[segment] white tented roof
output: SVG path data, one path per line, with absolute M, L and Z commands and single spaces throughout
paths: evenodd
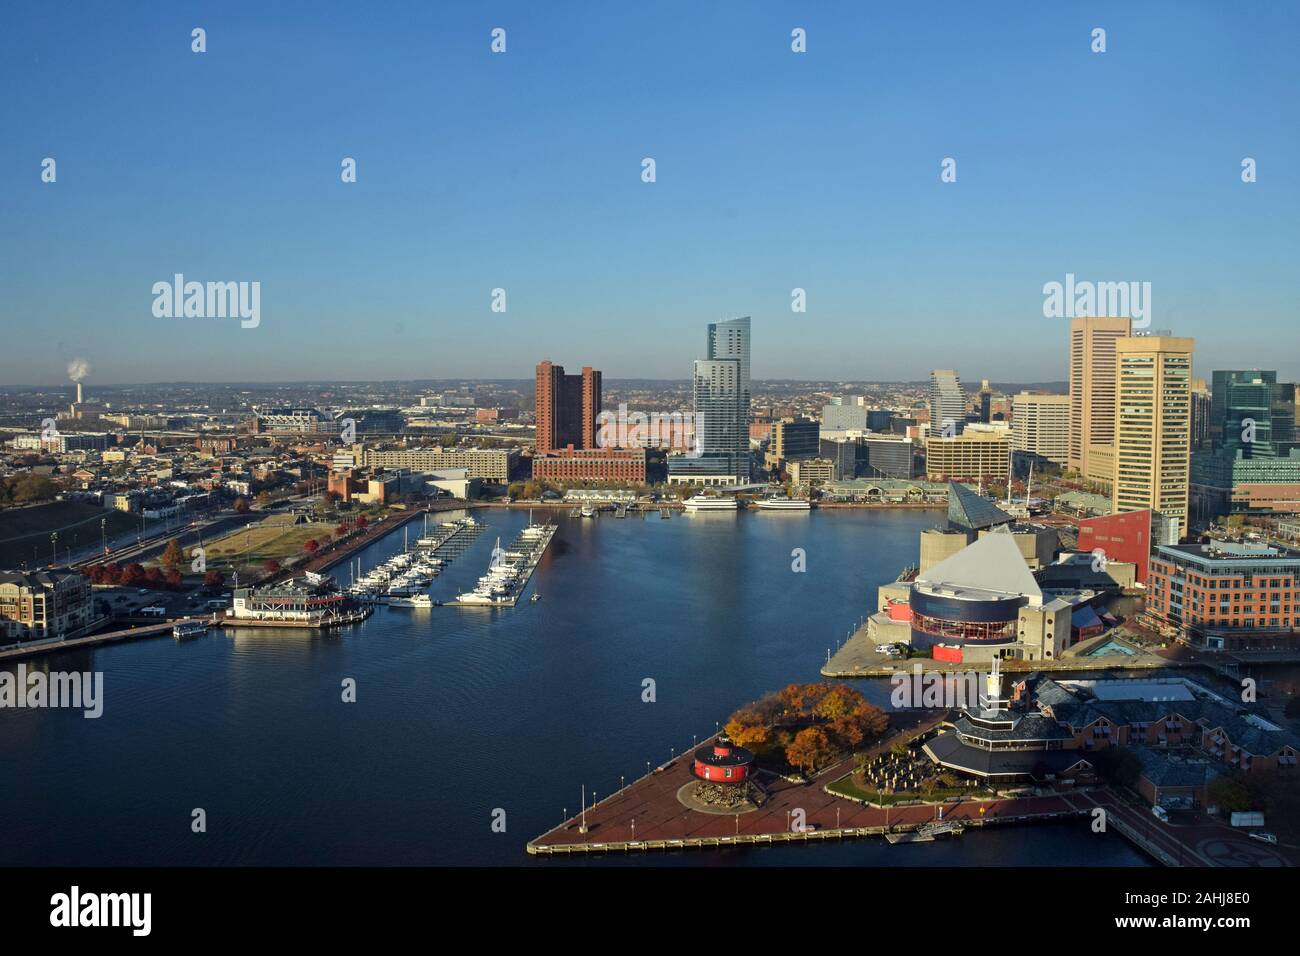
M 915 582 L 932 590 L 982 591 L 997 594 L 1026 596 L 1039 605 L 1042 601 L 1042 592 L 1032 575 L 1011 533 L 1004 528 L 998 528 L 918 576 Z

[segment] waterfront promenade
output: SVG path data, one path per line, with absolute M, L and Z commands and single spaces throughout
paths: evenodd
M 176 624 L 210 620 L 206 614 L 202 616 L 174 618 L 157 623 L 144 624 L 69 640 L 33 643 L 13 646 L 0 651 L 0 662 L 95 647 L 100 645 L 151 637 L 170 636 Z
M 588 805 L 585 815 L 586 832 L 581 832 L 584 816 L 581 812 L 526 845 L 530 854 L 598 853 L 781 843 L 863 837 L 913 829 L 939 819 L 975 827 L 1084 815 L 1090 808 L 1073 804 L 1060 796 L 982 800 L 964 799 L 932 804 L 876 808 L 827 792 L 824 788 L 854 769 L 857 760 L 848 757 L 825 769 L 808 782 L 794 782 L 763 772 L 759 778 L 769 796 L 763 807 L 737 814 L 699 812 L 687 808 L 678 798 L 679 790 L 698 781 L 692 773 L 691 749 L 615 793 Z M 871 746 L 868 755 L 880 753 L 900 740 L 907 740 L 935 726 L 944 714 L 927 711 L 895 716 L 891 732 Z M 805 828 L 796 828 L 801 814 Z
M 586 809 L 586 833 L 581 833 L 581 813 L 531 842 L 526 849 L 533 854 L 616 852 L 781 843 L 855 838 L 914 828 L 939 819 L 976 826 L 1080 816 L 1086 811 L 1057 796 L 986 800 L 965 800 L 900 807 L 876 808 L 828 793 L 822 788 L 853 768 L 847 761 L 805 784 L 769 777 L 762 781 L 770 796 L 763 808 L 735 815 L 697 812 L 686 808 L 677 798 L 678 790 L 694 781 L 689 754 L 659 768 L 623 790 Z M 796 829 L 797 811 L 802 811 L 805 830 Z

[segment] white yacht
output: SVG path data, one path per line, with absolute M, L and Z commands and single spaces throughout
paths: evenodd
M 738 507 L 737 500 L 733 497 L 719 497 L 702 495 L 698 494 L 682 502 L 686 511 L 736 511 Z
M 461 594 L 457 596 L 456 601 L 461 604 L 472 605 L 493 605 L 501 603 L 500 599 L 485 591 L 476 588 L 472 591 Z
M 432 599 L 427 593 L 419 593 L 408 596 L 396 597 L 390 597 L 388 604 L 391 607 L 431 608 L 435 605 Z
M 805 512 L 810 511 L 810 501 L 806 499 L 799 499 L 779 497 L 761 498 L 757 503 L 758 509 L 772 511 L 788 511 Z

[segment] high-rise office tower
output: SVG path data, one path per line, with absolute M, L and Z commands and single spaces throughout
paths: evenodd
M 739 364 L 735 359 L 706 360 L 695 360 L 693 370 L 693 398 L 695 417 L 695 453 L 689 467 L 691 472 L 731 476 L 741 480 L 741 463 L 737 451 L 741 437 L 745 439 L 744 480 L 748 479 L 748 429 L 741 432 L 737 410 L 740 399 Z
M 931 371 L 928 403 L 929 409 L 931 434 L 937 436 L 945 434 L 960 434 L 964 429 L 966 413 L 966 403 L 957 372 L 951 369 L 939 369 Z
M 600 371 L 585 366 L 580 375 L 566 375 L 563 367 L 545 360 L 536 366 L 535 392 L 536 453 L 541 454 L 571 446 L 578 448 L 597 448 L 598 417 L 602 407 Z
M 1124 317 L 1082 317 L 1071 320 L 1069 366 L 1070 424 L 1070 440 L 1067 465 L 1081 474 L 1088 474 L 1088 450 L 1090 445 L 1114 446 L 1116 370 L 1115 340 L 1131 335 L 1131 319 Z
M 725 416 L 726 422 L 718 422 L 718 427 L 724 428 L 729 436 L 730 450 L 735 462 L 735 474 L 743 481 L 747 481 L 750 474 L 749 429 L 751 398 L 750 370 L 751 350 L 751 320 L 748 316 L 707 325 L 707 363 L 731 361 L 736 362 L 733 407 L 728 411 L 716 402 L 719 396 L 712 397 L 714 415 Z M 700 379 L 699 363 L 697 363 L 697 389 Z M 710 368 L 706 370 L 711 378 L 714 371 Z M 706 428 L 712 428 L 706 418 Z M 696 405 L 697 414 L 702 410 Z
M 1178 521 L 1179 538 L 1186 536 L 1188 515 L 1191 423 L 1191 376 L 1194 339 L 1164 336 L 1119 337 L 1114 344 L 1117 382 L 1114 432 L 1115 462 L 1112 508 L 1117 512 L 1154 509 L 1167 519 Z
M 1070 396 L 1022 392 L 1013 397 L 1012 412 L 1013 449 L 1063 465 L 1067 458 L 1069 440 Z
M 1204 378 L 1193 378 L 1191 386 L 1191 403 L 1192 425 L 1191 446 L 1194 451 L 1208 448 L 1210 444 L 1210 420 L 1213 404 L 1210 389 Z
M 1276 371 L 1252 370 L 1215 370 L 1212 376 L 1214 417 L 1208 423 L 1213 440 L 1194 450 L 1192 458 L 1192 505 L 1195 515 L 1203 520 L 1230 513 L 1263 514 L 1293 512 L 1300 508 L 1300 449 L 1295 440 L 1295 384 L 1276 382 Z
M 820 426 L 816 421 L 800 418 L 778 420 L 772 424 L 769 448 L 769 456 L 782 461 L 794 461 L 818 457 L 820 452 L 819 441 Z
M 1269 370 L 1215 370 L 1212 374 L 1211 410 L 1209 425 L 1209 436 L 1215 446 L 1241 451 L 1241 457 L 1284 457 L 1295 440 L 1295 384 L 1277 382 L 1277 372 Z
M 992 420 L 991 416 L 992 412 L 991 406 L 992 391 L 989 380 L 982 380 L 978 396 L 979 402 L 979 407 L 978 416 L 981 423 L 989 424 Z

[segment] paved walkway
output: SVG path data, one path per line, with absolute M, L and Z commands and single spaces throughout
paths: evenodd
M 810 783 L 794 783 L 765 774 L 761 779 L 770 797 L 761 809 L 734 815 L 709 814 L 687 809 L 676 797 L 681 787 L 695 780 L 691 768 L 691 756 L 689 752 L 586 809 L 586 833 L 581 832 L 581 813 L 533 841 L 529 850 L 565 849 L 651 841 L 702 841 L 741 836 L 789 835 L 802 814 L 804 824 L 815 832 L 917 825 L 939 818 L 942 807 L 942 819 L 979 824 L 990 821 L 1075 814 L 1083 811 L 1057 796 L 985 801 L 965 800 L 907 807 L 873 808 L 826 792 L 823 787 L 852 770 L 857 762 L 851 757 L 819 773 Z M 870 753 L 879 753 L 901 738 L 907 739 L 941 719 L 932 711 L 909 715 L 909 723 L 871 748 Z
M 0 661 L 11 660 L 80 649 L 123 640 L 170 635 L 175 624 L 191 621 L 210 620 L 206 615 L 202 617 L 186 617 L 173 619 L 158 623 L 137 625 L 131 628 L 101 633 L 71 640 L 17 646 L 0 651 Z
M 1123 801 L 1110 788 L 1069 794 L 1065 799 L 1073 806 L 1089 812 L 1096 807 L 1105 808 L 1109 825 L 1118 822 L 1125 836 L 1168 865 L 1183 866 L 1251 866 L 1284 867 L 1300 865 L 1300 854 L 1290 848 L 1266 844 L 1249 838 L 1244 831 L 1198 814 L 1194 823 L 1182 825 L 1159 821 L 1145 805 L 1137 806 Z

